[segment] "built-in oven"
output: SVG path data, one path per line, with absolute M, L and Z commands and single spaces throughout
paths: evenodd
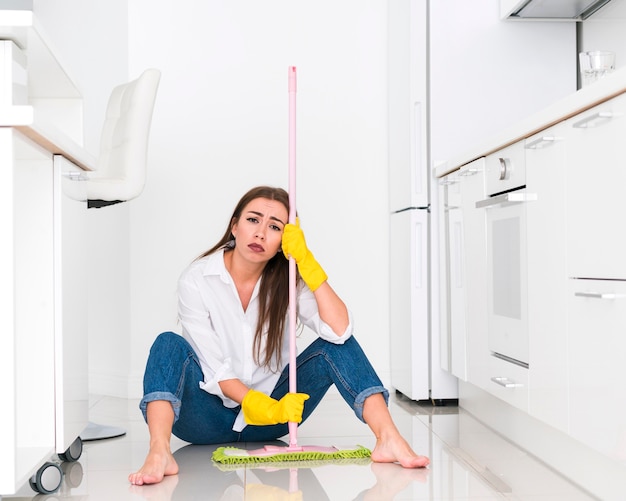
M 523 142 L 518 142 L 486 157 L 485 175 L 486 199 L 477 202 L 475 207 L 485 210 L 487 245 L 487 269 L 489 349 L 494 356 L 528 368 L 529 357 L 528 331 L 526 205 L 536 199 L 536 194 L 530 193 L 526 190 L 525 155 Z

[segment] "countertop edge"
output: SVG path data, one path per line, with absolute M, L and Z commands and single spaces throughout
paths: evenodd
M 499 134 L 487 140 L 471 150 L 440 164 L 433 169 L 435 177 L 440 178 L 479 158 L 486 156 L 514 143 L 532 136 L 556 124 L 626 92 L 626 68 L 623 68 L 589 86 L 577 91 L 539 112 L 532 115 Z

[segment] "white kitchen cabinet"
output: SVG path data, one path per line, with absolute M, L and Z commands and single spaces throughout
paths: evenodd
M 484 211 L 476 209 L 475 204 L 485 196 L 484 179 L 485 159 L 481 158 L 439 179 L 438 186 L 438 210 L 441 215 L 439 228 L 440 300 L 440 331 L 449 341 L 450 366 L 453 375 L 464 381 L 470 381 L 482 387 L 486 386 L 488 356 L 487 325 L 485 302 L 487 296 L 485 279 L 486 271 L 486 248 Z
M 488 355 L 485 300 L 486 296 L 486 247 L 484 211 L 476 209 L 475 202 L 485 197 L 484 179 L 485 159 L 481 158 L 442 178 L 439 185 L 441 203 L 440 210 L 444 215 L 440 232 L 442 277 L 441 312 L 441 329 L 450 338 L 450 366 L 454 375 L 463 380 L 470 380 L 485 387 L 486 367 Z
M 569 171 L 565 162 L 565 153 L 570 144 L 567 124 L 558 124 L 525 140 L 526 179 L 527 191 L 536 194 L 537 199 L 527 205 L 526 212 L 527 224 L 528 290 L 529 374 L 529 414 L 563 431 L 568 430 L 568 413 L 567 390 L 568 381 L 567 354 L 568 337 L 567 328 L 567 294 L 568 280 L 567 269 L 566 198 L 565 181 Z
M 626 232 L 621 230 L 626 212 L 626 198 L 623 193 L 626 182 L 626 171 L 624 164 L 626 155 L 626 93 L 618 97 L 596 106 L 568 120 L 567 180 L 568 244 L 568 275 L 573 278 L 626 279 Z
M 88 385 L 87 378 L 88 326 L 87 267 L 88 263 L 87 246 L 87 217 L 86 190 L 81 180 L 83 171 L 61 155 L 53 155 L 53 175 L 54 282 L 55 382 L 56 437 L 55 442 L 57 453 L 69 455 L 68 460 L 77 460 L 83 449 L 78 438 L 88 423 Z
M 490 356 L 497 348 L 486 343 L 486 328 L 477 328 L 470 316 L 480 305 L 472 299 L 486 295 L 469 289 L 482 281 L 491 282 L 469 258 L 470 249 L 485 238 L 478 229 L 471 229 L 470 211 L 463 210 L 465 269 L 467 380 L 460 384 L 460 405 L 507 437 L 601 499 L 621 499 L 626 463 L 626 394 L 624 364 L 626 354 L 626 232 L 622 231 L 626 202 L 622 192 L 626 182 L 626 69 L 617 71 L 614 79 L 607 79 L 586 88 L 512 128 L 458 160 L 437 170 L 440 178 L 458 172 L 480 156 L 496 161 L 487 165 L 486 192 L 510 206 L 527 200 L 520 224 L 526 250 L 497 272 L 506 279 L 515 267 L 515 277 L 528 281 L 516 296 L 528 303 L 518 311 L 526 314 L 528 350 L 525 359 Z M 495 190 L 490 189 L 491 174 L 508 181 L 520 173 L 522 162 L 526 172 L 521 183 Z M 512 280 L 493 297 L 509 294 L 517 282 Z M 594 475 L 584 475 L 584 460 L 594 465 Z M 492 306 L 486 299 L 481 307 Z M 460 190 L 464 197 L 466 191 L 462 183 Z M 488 239 L 487 250 L 494 243 Z M 492 205 L 485 199 L 484 207 Z
M 442 335 L 448 339 L 449 366 L 453 375 L 463 380 L 466 380 L 466 346 L 465 305 L 466 301 L 465 284 L 465 262 L 463 238 L 463 219 L 461 209 L 461 186 L 459 174 L 456 172 L 445 177 L 442 184 L 444 200 L 442 221 L 443 231 L 441 247 L 444 251 L 442 258 L 445 269 L 444 273 L 445 283 L 441 289 L 445 291 L 446 311 L 446 323 L 442 326 Z
M 626 357 L 626 282 L 610 280 L 579 280 L 571 279 L 569 285 L 568 303 L 569 331 L 569 361 L 570 383 L 570 435 L 576 439 L 620 462 L 626 462 L 626 393 L 624 361 Z
M 13 128 L 0 128 L 0 168 L 4 176 L 0 194 L 2 208 L 0 220 L 3 236 L 2 285 L 5 289 L 0 313 L 5 322 L 6 335 L 0 337 L 0 390 L 5 397 L 5 412 L 0 413 L 0 447 L 3 457 L 0 473 L 0 493 L 4 495 L 17 493 L 37 472 L 46 471 L 44 488 L 55 487 L 62 477 L 62 471 L 56 464 L 56 454 L 69 461 L 77 461 L 83 449 L 79 436 L 88 423 L 87 352 L 87 262 L 85 228 L 87 204 L 69 196 L 80 198 L 80 183 L 69 178 L 69 171 L 80 174 L 80 169 L 62 157 L 54 155 Z M 41 468 L 52 460 L 49 471 Z
M 3 334 L 0 338 L 0 392 L 3 396 L 3 410 L 0 414 L 0 449 L 2 453 L 2 467 L 0 471 L 0 494 L 13 494 L 55 451 L 54 301 L 52 205 L 53 201 L 51 157 L 47 152 L 11 128 L 0 128 L 0 170 L 4 179 L 0 184 L 0 227 L 2 231 L 1 287 L 0 316 L 3 320 Z
M 0 59 L 0 174 L 0 229 L 2 235 L 0 269 L 0 316 L 5 324 L 0 343 L 0 393 L 3 399 L 3 408 L 0 414 L 0 495 L 33 493 L 27 483 L 34 475 L 41 492 L 58 487 L 63 475 L 56 453 L 68 460 L 77 460 L 82 448 L 69 448 L 79 442 L 78 437 L 87 424 L 87 333 L 85 229 L 83 225 L 86 206 L 76 184 L 63 175 L 70 170 L 80 173 L 80 169 L 55 154 L 62 154 L 86 169 L 93 168 L 94 160 L 82 149 L 82 97 L 33 23 L 33 13 L 29 10 L 12 11 L 0 8 L 0 39 L 11 40 L 0 43 L 3 49 L 9 48 L 11 57 Z M 66 196 L 70 190 L 74 198 Z
M 459 172 L 461 188 L 461 211 L 463 215 L 463 234 L 465 269 L 465 306 L 466 338 L 464 342 L 466 346 L 466 364 L 467 380 L 484 387 L 485 383 L 487 359 L 489 355 L 487 340 L 487 311 L 486 307 L 487 287 L 486 279 L 487 271 L 486 229 L 484 211 L 476 208 L 476 202 L 485 198 L 485 158 L 480 158 L 461 168 Z

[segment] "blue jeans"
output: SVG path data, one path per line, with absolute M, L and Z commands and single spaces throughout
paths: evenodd
M 219 397 L 206 392 L 198 386 L 204 378 L 197 356 L 187 341 L 180 335 L 170 332 L 159 334 L 151 349 L 144 376 L 144 396 L 139 406 L 146 418 L 147 403 L 157 400 L 169 401 L 174 409 L 175 420 L 172 432 L 179 438 L 194 444 L 211 444 L 242 441 L 257 442 L 274 440 L 288 434 L 288 424 L 261 426 L 248 425 L 240 432 L 233 431 L 232 427 L 241 407 L 226 408 Z M 363 407 L 365 399 L 371 395 L 381 392 L 388 403 L 388 393 L 355 338 L 351 337 L 342 345 L 333 344 L 319 338 L 309 345 L 297 358 L 297 391 L 311 396 L 304 406 L 303 421 L 309 417 L 333 383 L 344 399 L 353 410 L 358 418 L 363 421 Z M 283 371 L 271 395 L 275 399 L 281 399 L 289 390 L 288 371 L 288 366 Z

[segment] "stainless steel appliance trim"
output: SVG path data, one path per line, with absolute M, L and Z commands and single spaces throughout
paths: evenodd
M 533 193 L 519 192 L 511 192 L 491 197 L 487 199 L 476 202 L 475 207 L 478 208 L 487 208 L 499 205 L 506 205 L 524 203 L 537 200 L 537 194 Z
M 593 292 L 575 292 L 573 296 L 586 298 L 605 299 L 612 300 L 617 299 L 621 299 L 626 298 L 626 294 L 607 293 Z
M 525 362 L 520 361 L 502 354 L 496 352 L 492 352 L 491 355 L 495 358 L 508 362 L 521 367 L 527 369 L 529 368 L 529 364 Z
M 521 383 L 518 383 L 513 380 L 506 377 L 493 377 L 492 376 L 491 381 L 503 387 L 508 388 L 516 388 L 525 386 Z

